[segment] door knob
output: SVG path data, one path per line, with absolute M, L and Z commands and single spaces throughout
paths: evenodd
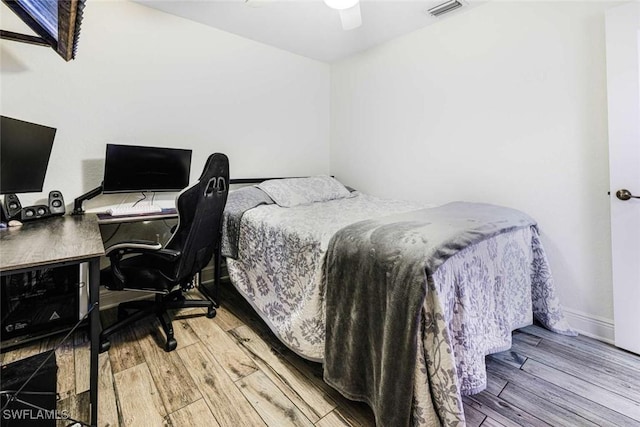
M 640 199 L 640 196 L 634 196 L 629 190 L 625 189 L 621 189 L 616 192 L 616 197 L 622 201 L 626 201 L 632 198 Z

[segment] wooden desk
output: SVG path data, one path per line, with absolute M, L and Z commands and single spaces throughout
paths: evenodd
M 0 230 L 0 275 L 24 272 L 43 267 L 53 267 L 89 262 L 89 313 L 91 346 L 90 357 L 90 402 L 91 426 L 97 426 L 98 363 L 100 323 L 98 305 L 99 301 L 99 279 L 100 275 L 99 260 L 104 254 L 104 249 L 96 215 L 54 217 L 27 223 L 22 226 Z

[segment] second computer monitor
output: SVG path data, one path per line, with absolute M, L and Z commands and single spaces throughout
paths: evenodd
M 103 193 L 127 193 L 148 191 L 153 192 L 172 192 L 179 191 L 188 186 L 189 182 L 192 150 L 172 148 L 125 145 L 115 144 L 107 144 L 106 150 L 103 189 Z

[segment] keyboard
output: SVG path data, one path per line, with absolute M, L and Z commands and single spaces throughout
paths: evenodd
M 155 205 L 137 205 L 135 206 L 123 206 L 112 208 L 107 209 L 106 213 L 112 216 L 125 216 L 145 214 L 149 214 L 158 213 L 162 212 L 162 207 Z

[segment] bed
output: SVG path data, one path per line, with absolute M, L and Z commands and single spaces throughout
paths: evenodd
M 225 214 L 222 250 L 232 283 L 283 343 L 302 357 L 323 363 L 325 381 L 348 398 L 366 402 L 372 407 L 378 426 L 399 426 L 464 425 L 462 396 L 481 392 L 486 386 L 485 355 L 506 350 L 511 347 L 511 331 L 532 323 L 534 316 L 548 329 L 571 336 L 575 334 L 564 318 L 535 222 L 524 213 L 503 207 L 458 202 L 440 206 L 408 201 L 386 200 L 348 189 L 330 176 L 268 181 L 230 192 Z

